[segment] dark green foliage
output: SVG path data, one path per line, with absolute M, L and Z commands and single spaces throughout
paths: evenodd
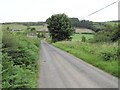
M 17 87 L 22 88 L 26 88 L 35 87 L 34 84 L 35 86 L 35 82 L 32 81 L 35 80 L 36 76 L 35 72 L 30 71 L 32 70 L 27 69 L 24 67 L 23 66 L 25 65 L 19 66 L 21 65 L 14 65 L 14 62 L 8 60 L 13 59 L 11 57 L 6 54 L 3 54 L 3 64 L 2 62 L 3 67 L 2 70 L 3 68 L 2 77 L 2 87 L 5 88 L 19 88 Z
M 85 42 L 86 40 L 85 36 L 82 36 L 82 42 Z
M 110 52 L 101 52 L 101 54 L 102 58 L 106 61 L 111 60 L 117 60 L 118 58 L 117 51 L 116 53 Z
M 9 30 L 11 28 L 7 27 L 6 29 Z
M 115 24 L 117 24 L 117 21 L 111 21 L 111 22 L 93 22 L 88 20 L 81 20 L 80 22 L 78 18 L 70 18 L 71 21 L 73 26 L 73 27 L 78 27 L 78 28 L 87 28 L 93 30 L 93 31 L 98 32 L 104 30 L 106 27 L 109 26 L 110 24 L 111 26 Z M 119 23 L 119 22 L 118 22 Z M 117 36 L 116 37 L 117 37 Z
M 94 38 L 95 42 L 112 42 L 117 41 L 120 37 L 120 30 L 119 32 L 120 28 L 120 23 L 119 25 L 115 24 L 116 25 L 111 26 L 113 25 L 107 25 L 105 29 L 101 31 L 100 31 L 97 33 L 96 33 Z
M 119 24 L 115 26 L 114 27 L 114 31 L 112 32 L 113 36 L 111 37 L 112 41 L 116 41 L 120 39 L 120 24 Z
M 24 36 L 20 34 L 19 35 L 17 34 L 9 33 L 4 31 L 3 34 L 3 39 L 2 54 L 2 84 L 3 88 L 35 88 L 37 84 L 37 74 L 38 65 L 37 63 L 39 55 L 39 43 L 38 39 L 29 38 Z
M 84 20 L 80 21 L 79 27 L 80 26 L 82 28 L 84 28 L 93 29 L 93 25 L 92 21 Z
M 110 33 L 105 32 L 103 31 L 104 32 L 99 32 L 95 34 L 94 39 L 95 42 L 111 42 L 110 39 L 109 35 L 110 37 Z
M 52 37 L 52 41 L 54 42 L 63 40 L 67 40 L 71 39 L 71 35 L 73 34 L 74 30 L 72 27 L 72 25 L 70 19 L 64 14 L 55 14 L 57 15 L 53 15 L 49 18 L 48 18 L 46 22 L 47 22 L 50 35 Z
M 79 27 L 80 26 L 80 22 L 78 18 L 70 18 L 71 22 L 72 22 L 72 26 L 75 27 Z
M 106 26 L 106 23 L 104 22 L 93 22 L 93 29 L 92 30 L 96 32 L 98 32 L 104 30 Z
M 31 28 L 31 31 L 35 31 L 36 29 L 35 28 Z
M 81 20 L 80 22 L 78 18 L 70 18 L 71 22 L 73 27 L 82 28 L 87 28 L 92 30 L 96 32 L 97 30 L 95 26 L 94 28 L 93 22 L 88 20 Z

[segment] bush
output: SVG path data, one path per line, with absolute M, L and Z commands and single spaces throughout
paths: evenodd
M 3 47 L 2 54 L 3 52 L 2 59 L 2 84 L 3 88 L 35 88 L 37 85 L 37 76 L 38 64 L 37 64 L 39 57 L 39 39 L 37 39 L 29 38 L 20 34 L 16 34 L 10 33 L 4 31 L 3 36 L 3 44 L 2 49 Z
M 118 52 L 116 51 L 117 52 L 113 51 L 114 52 L 110 51 L 106 51 L 108 52 L 105 51 L 104 52 L 100 52 L 100 53 L 102 57 L 105 61 L 112 60 L 118 60 Z
M 85 36 L 82 36 L 82 42 L 85 42 L 86 40 Z
M 113 25 L 108 25 L 103 29 L 105 30 L 100 31 L 95 34 L 94 41 L 97 42 L 114 42 L 118 41 L 118 40 L 120 37 L 120 31 L 119 30 L 120 24 L 117 25 L 116 23 L 115 25 L 111 26 Z

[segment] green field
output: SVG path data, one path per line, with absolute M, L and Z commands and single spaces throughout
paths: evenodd
M 68 52 L 85 61 L 105 71 L 117 77 L 119 77 L 118 74 L 118 58 L 117 54 L 118 46 L 117 42 L 115 43 L 94 43 L 80 42 L 82 41 L 77 42 L 76 40 L 82 39 L 81 38 L 82 35 L 78 35 L 80 34 L 73 36 L 73 40 L 71 41 L 63 41 L 54 43 L 52 44 L 59 48 Z M 94 37 L 90 35 L 91 36 L 87 35 L 83 35 L 88 39 Z
M 22 25 L 18 24 L 4 24 L 6 25 L 2 25 L 3 30 L 7 28 L 8 27 L 11 29 L 19 29 L 23 30 L 27 29 L 27 26 Z
M 27 26 L 20 24 L 4 24 L 6 25 L 2 25 L 2 28 L 3 30 L 7 28 L 8 27 L 11 29 L 17 29 L 26 30 L 27 28 Z M 42 25 L 40 26 L 29 26 L 30 28 L 34 28 L 39 31 L 39 30 L 43 30 L 43 26 Z
M 92 34 L 76 34 L 72 36 L 72 41 L 81 41 L 81 39 L 84 35 L 88 41 L 89 39 L 93 38 L 94 35 Z
M 31 28 L 35 28 L 37 30 L 41 30 L 42 28 L 42 26 L 30 26 Z

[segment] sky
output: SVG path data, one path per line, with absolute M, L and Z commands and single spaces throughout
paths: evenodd
M 118 0 L 0 0 L 0 22 L 29 22 L 44 21 L 52 15 L 55 14 L 64 13 L 70 17 L 74 17 L 79 18 L 80 21 L 83 17 L 84 17 L 96 11 Z M 118 20 L 118 3 L 115 3 L 115 4 L 93 15 L 85 18 L 83 19 L 87 20 L 99 22 L 115 20 Z

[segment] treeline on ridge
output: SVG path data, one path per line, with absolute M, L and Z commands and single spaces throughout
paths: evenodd
M 44 25 L 46 23 L 44 22 L 5 22 L 7 23 L 2 23 L 3 25 L 10 24 L 20 24 L 18 25 L 22 24 L 20 25 L 31 26 L 37 26 Z
M 111 23 L 111 25 L 113 21 L 114 24 L 119 23 L 119 20 L 106 22 L 94 22 L 87 20 L 80 20 L 77 18 L 70 18 L 70 19 L 72 23 L 73 27 L 80 28 L 85 28 L 90 29 L 96 32 L 98 32 L 105 29 L 109 24 L 107 23 Z

